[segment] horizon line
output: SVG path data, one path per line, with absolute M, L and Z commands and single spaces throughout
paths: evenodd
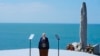
M 79 23 L 32 23 L 26 22 L 28 23 L 22 22 L 24 23 L 18 22 L 20 23 L 16 22 L 6 22 L 5 25 L 6 23 L 9 24 L 81 24 Z M 89 24 L 100 24 L 100 23 L 86 23 Z M 4 22 L 0 22 L 1 25 L 3 23 L 4 24 Z

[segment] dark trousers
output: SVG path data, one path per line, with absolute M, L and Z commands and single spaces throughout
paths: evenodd
M 48 49 L 39 49 L 39 52 L 40 56 L 48 56 Z

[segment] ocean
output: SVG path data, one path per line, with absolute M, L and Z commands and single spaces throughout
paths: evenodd
M 55 36 L 55 34 L 58 34 L 60 38 L 60 49 L 66 49 L 66 46 L 70 43 L 74 42 L 78 42 L 80 41 L 79 34 L 80 25 L 78 24 L 49 24 L 41 23 L 43 24 L 37 23 L 0 23 L 0 50 L 5 50 L 14 49 L 18 49 L 29 48 L 29 39 L 28 39 L 31 33 L 32 35 L 32 33 L 35 34 L 34 38 L 32 40 L 32 48 L 38 48 L 38 43 L 40 39 L 42 33 L 45 32 L 47 37 L 48 37 L 50 45 L 50 48 L 53 49 L 57 49 L 58 44 L 57 40 Z M 96 44 L 100 44 L 100 24 L 88 24 L 87 35 L 87 40 L 88 44 L 92 44 L 92 45 Z

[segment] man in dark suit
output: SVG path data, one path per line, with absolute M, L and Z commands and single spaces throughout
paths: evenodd
M 41 38 L 40 39 L 38 47 L 39 49 L 40 56 L 48 56 L 49 43 L 47 36 L 46 38 L 46 33 L 43 33 Z

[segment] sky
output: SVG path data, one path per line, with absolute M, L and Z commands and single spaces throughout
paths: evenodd
M 79 25 L 81 16 L 80 10 L 81 11 L 82 2 L 86 2 L 87 10 L 87 16 L 88 24 L 100 24 L 100 0 L 0 0 L 0 23 L 73 23 L 71 24 L 76 23 L 76 24 L 78 23 Z

